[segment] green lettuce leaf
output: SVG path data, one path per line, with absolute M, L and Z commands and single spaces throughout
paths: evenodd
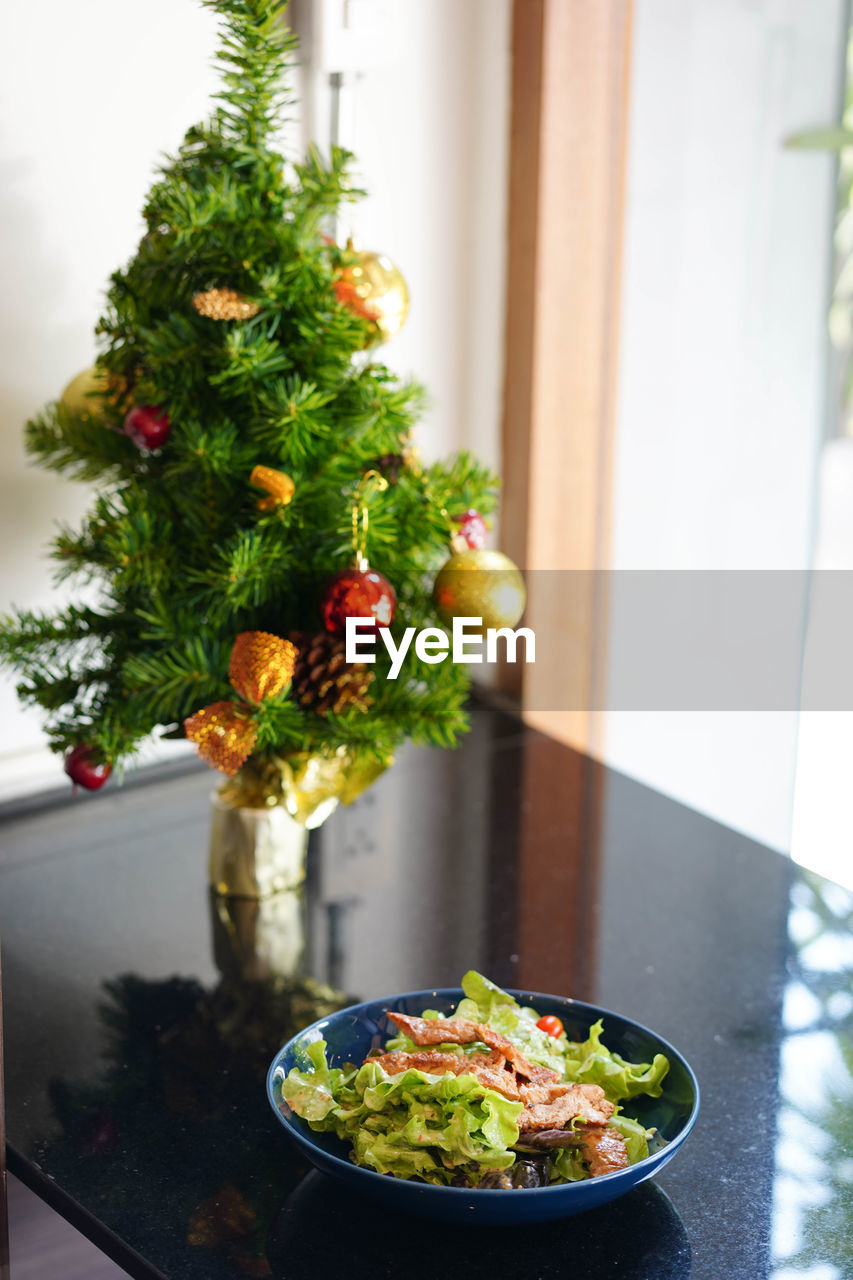
M 335 1088 L 339 1086 L 343 1072 L 329 1068 L 326 1056 L 326 1041 L 318 1040 L 306 1046 L 305 1051 L 308 1061 L 304 1069 L 293 1068 L 282 1083 L 282 1096 L 295 1113 L 309 1121 L 322 1121 L 336 1105 Z
M 339 1137 L 352 1141 L 357 1163 L 403 1178 L 417 1176 L 427 1180 L 447 1182 L 458 1166 L 474 1163 L 482 1168 L 505 1169 L 514 1163 L 514 1153 L 509 1149 L 518 1139 L 517 1118 L 523 1107 L 481 1084 L 474 1076 L 436 1075 L 413 1069 L 389 1076 L 376 1061 L 368 1061 L 349 1075 L 329 1068 L 325 1055 L 325 1044 L 320 1040 L 307 1049 L 314 1071 L 293 1068 L 282 1085 L 282 1095 L 295 1112 L 307 1120 L 312 1128 L 335 1132 Z
M 637 1120 L 617 1112 L 609 1121 L 609 1125 L 619 1131 L 625 1140 L 629 1163 L 633 1164 L 649 1155 L 648 1140 L 655 1130 L 646 1130 Z
M 479 973 L 472 970 L 465 974 L 461 984 L 465 994 L 454 1016 L 485 1024 L 512 1041 L 525 1055 L 529 1061 L 555 1070 L 563 1078 L 566 1052 L 566 1036 L 554 1038 L 535 1026 L 539 1016 L 535 1010 L 519 1005 L 514 998 Z
M 589 1178 L 589 1173 L 582 1161 L 580 1149 L 576 1148 L 564 1148 L 555 1153 L 552 1163 L 553 1167 L 551 1182 L 574 1181 L 585 1180 Z
M 601 1086 L 609 1100 L 616 1102 L 641 1094 L 661 1096 L 662 1082 L 669 1069 L 668 1059 L 662 1054 L 656 1054 L 652 1063 L 632 1064 L 608 1049 L 601 1042 L 603 1024 L 599 1019 L 590 1029 L 586 1042 L 569 1045 L 565 1069 L 566 1079 L 583 1083 L 593 1083 Z

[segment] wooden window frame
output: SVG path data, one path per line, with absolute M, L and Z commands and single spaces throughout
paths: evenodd
M 608 614 L 602 575 L 588 574 L 583 592 L 559 593 L 541 570 L 600 570 L 609 567 L 611 507 L 625 191 L 632 0 L 513 0 L 505 381 L 502 449 L 504 485 L 501 545 L 530 574 L 526 626 L 561 638 L 559 668 L 545 663 L 503 668 L 501 689 L 517 698 L 526 721 L 579 749 L 595 752 L 600 745 L 600 720 L 588 708 L 601 704 Z

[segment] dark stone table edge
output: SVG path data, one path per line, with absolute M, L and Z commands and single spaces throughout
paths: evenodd
M 98 1219 L 64 1191 L 13 1146 L 7 1143 L 7 1165 L 10 1172 L 105 1255 L 126 1271 L 133 1280 L 168 1280 L 167 1276 L 148 1262 Z
M 74 804 L 96 804 L 103 793 L 79 791 L 75 794 L 67 782 L 56 786 L 27 793 L 0 802 L 0 824 L 26 818 L 40 813 Z M 210 772 L 209 766 L 195 756 L 189 756 L 185 759 L 176 759 L 143 765 L 133 769 L 117 786 L 122 791 L 130 790 L 204 772 Z

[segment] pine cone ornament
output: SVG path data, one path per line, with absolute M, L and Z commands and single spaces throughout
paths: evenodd
M 366 711 L 373 701 L 367 694 L 374 675 L 363 663 L 347 663 L 345 653 L 345 638 L 325 632 L 311 633 L 291 633 L 290 639 L 298 648 L 292 683 L 292 697 L 302 706 L 313 710 L 318 714 L 339 713 L 352 705 Z

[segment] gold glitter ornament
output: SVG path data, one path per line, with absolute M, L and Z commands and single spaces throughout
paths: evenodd
M 290 476 L 283 472 L 270 467 L 259 465 L 254 467 L 250 477 L 250 483 L 255 487 L 265 490 L 268 496 L 258 501 L 257 508 L 263 511 L 268 511 L 280 506 L 288 505 L 294 496 L 295 488 L 294 482 Z
M 386 255 L 365 251 L 356 253 L 357 262 L 343 268 L 335 284 L 335 291 L 339 301 L 355 313 L 371 323 L 371 343 L 387 342 L 400 330 L 408 314 L 409 299 L 408 288 L 402 274 Z
M 210 764 L 231 778 L 250 755 L 257 737 L 257 726 L 247 713 L 234 703 L 227 701 L 220 701 L 198 711 L 184 721 L 187 738 L 196 744 L 199 754 Z
M 103 417 L 103 405 L 98 398 L 107 394 L 110 389 L 110 380 L 108 372 L 99 366 L 94 366 L 79 373 L 71 379 L 61 393 L 60 402 L 65 409 L 78 416 L 95 417 Z
M 436 576 L 433 593 L 433 600 L 440 618 L 448 626 L 457 617 L 481 618 L 483 631 L 489 628 L 515 627 L 523 614 L 526 603 L 526 589 L 522 575 L 512 560 L 501 552 L 490 550 L 469 550 L 452 555 Z
M 259 313 L 260 306 L 232 288 L 225 287 L 211 289 L 194 294 L 192 304 L 195 310 L 201 315 L 216 321 L 229 321 L 250 319 Z
M 237 692 L 245 701 L 256 704 L 283 691 L 291 683 L 297 654 L 297 647 L 289 641 L 270 633 L 255 631 L 240 633 L 234 642 L 228 672 L 230 682 Z

